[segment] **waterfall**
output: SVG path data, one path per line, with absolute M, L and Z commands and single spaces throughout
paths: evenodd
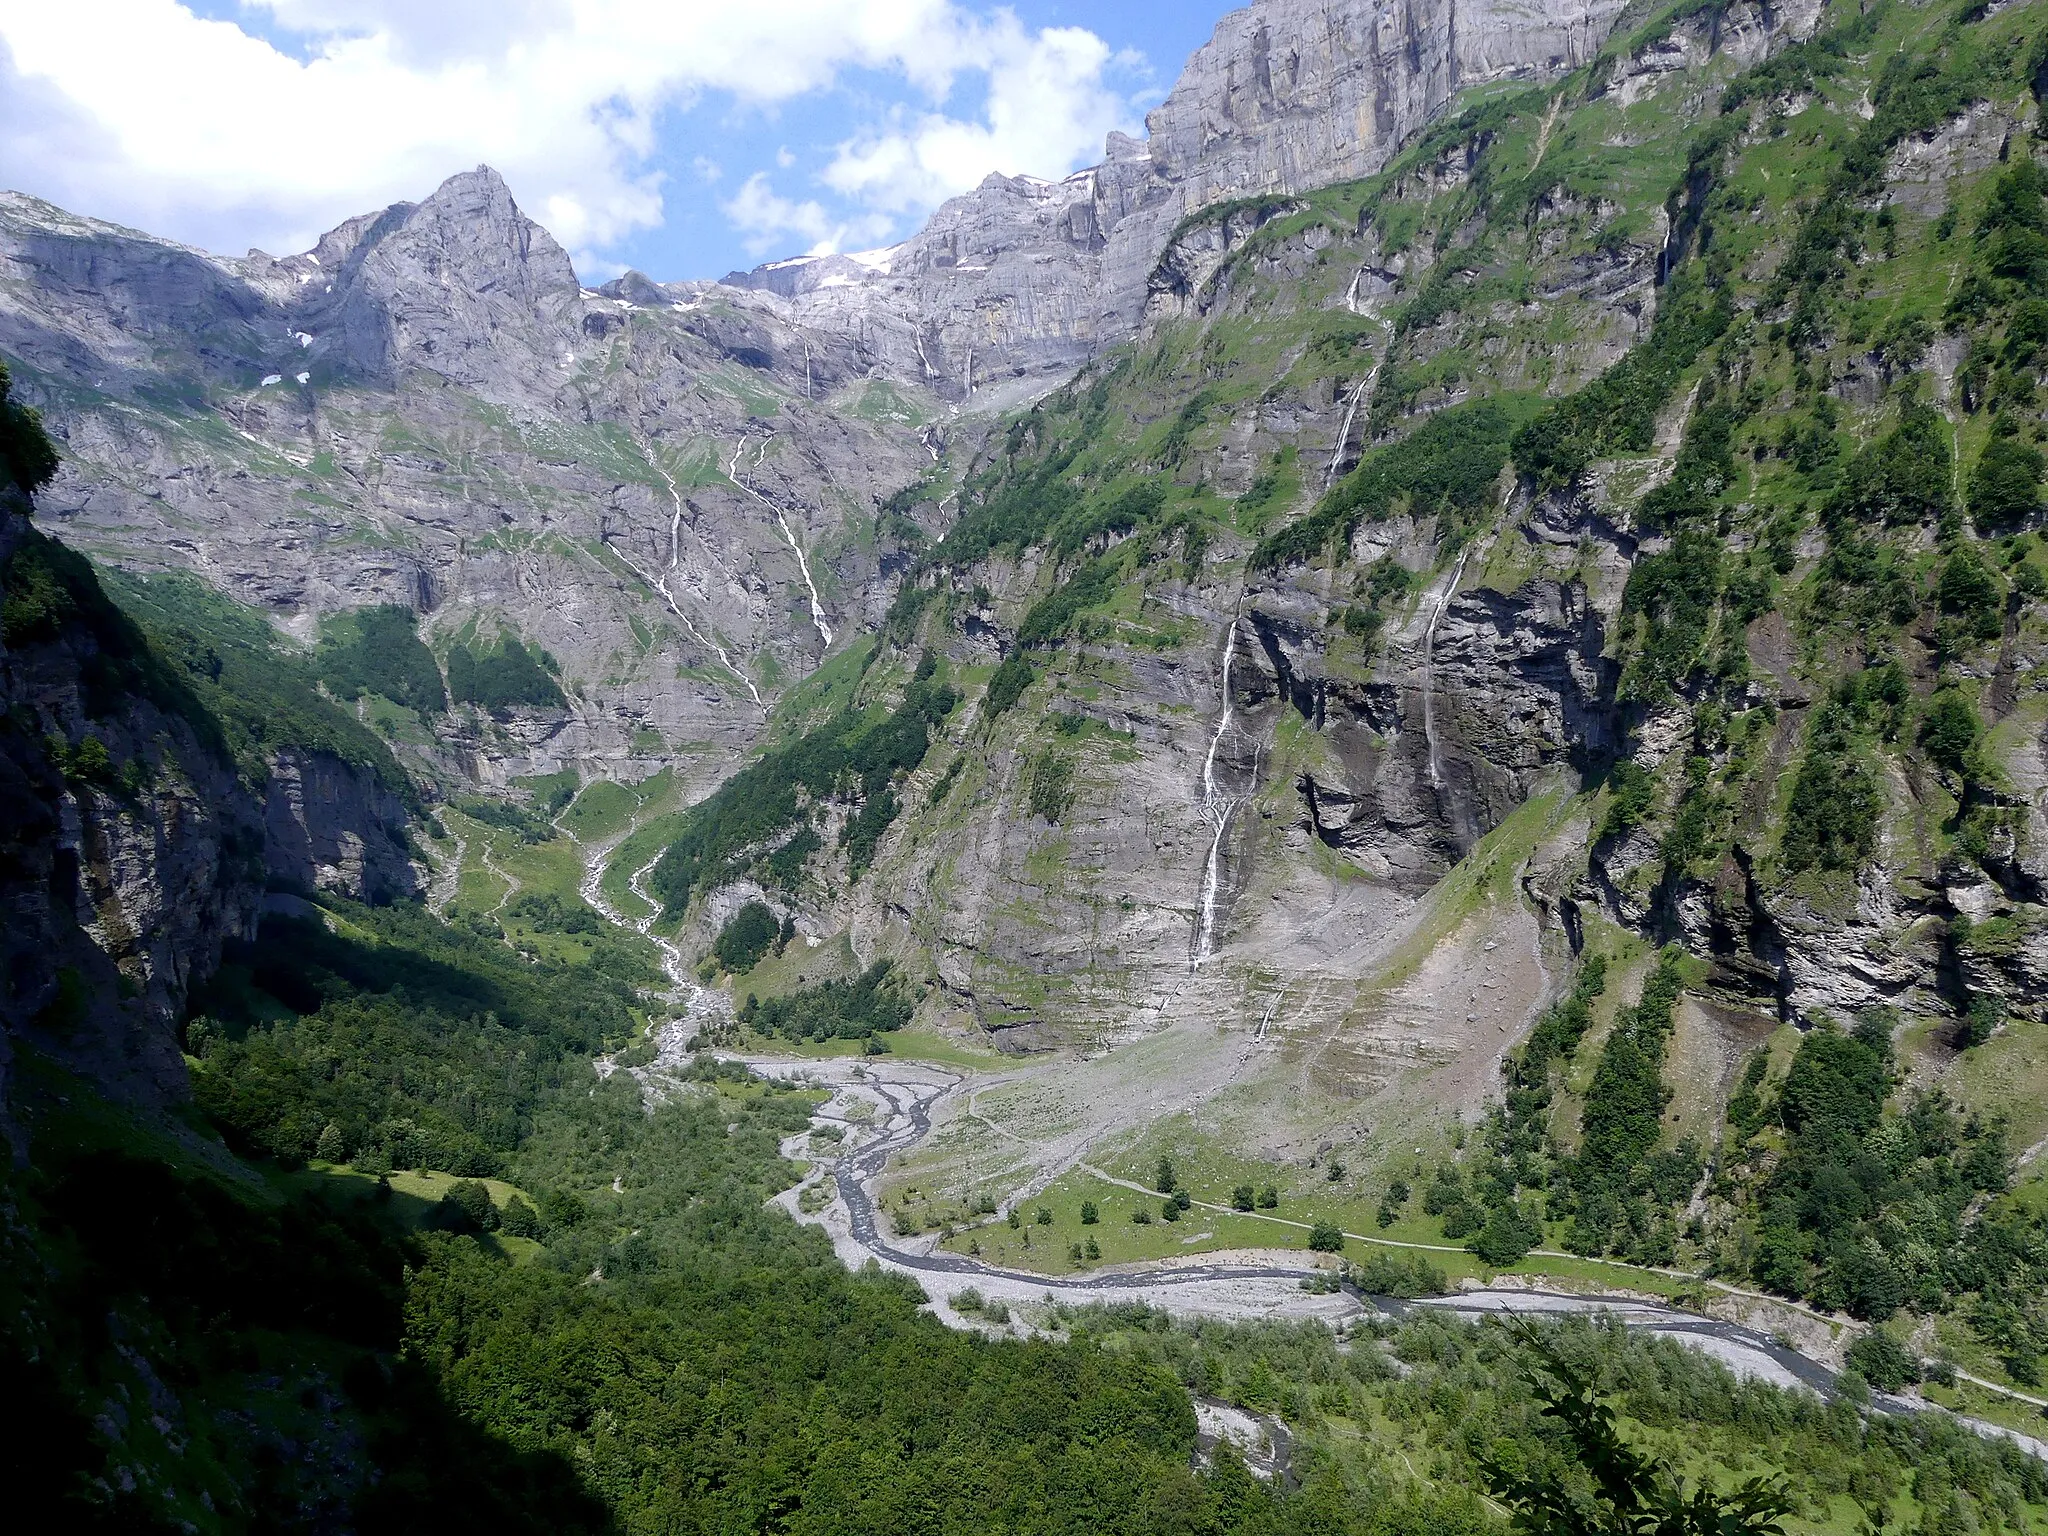
M 1380 323 L 1386 335 L 1386 344 L 1369 371 L 1353 388 L 1326 473 L 1324 489 L 1326 495 L 1338 476 L 1350 438 L 1353 423 L 1361 403 L 1369 403 L 1384 362 L 1392 347 L 1392 327 L 1383 318 Z M 1354 295 L 1357 281 L 1354 277 L 1353 290 Z M 1347 305 L 1351 304 L 1351 297 L 1347 295 Z
M 1423 704 L 1424 725 L 1428 754 L 1428 774 L 1432 789 L 1440 793 L 1443 787 L 1439 741 L 1435 727 L 1433 704 L 1433 663 L 1435 634 L 1444 612 L 1456 591 L 1472 547 L 1468 545 L 1460 555 L 1449 581 L 1436 603 L 1425 633 L 1424 649 Z
M 833 633 L 826 620 L 824 609 L 809 566 L 806 553 L 796 537 L 781 507 L 755 490 L 739 476 L 738 467 L 747 440 L 743 434 L 726 469 L 728 479 L 739 489 L 765 506 L 773 513 L 780 532 L 796 558 L 808 595 L 810 615 L 814 626 L 828 649 L 833 642 Z
M 1206 755 L 1202 772 L 1201 819 L 1214 829 L 1206 861 L 1195 936 L 1191 951 L 1191 968 L 1197 967 L 1212 954 L 1216 904 L 1220 892 L 1221 868 L 1225 842 L 1237 800 L 1222 789 L 1217 780 L 1216 767 L 1219 751 L 1234 722 L 1231 681 L 1242 600 L 1229 625 L 1221 675 L 1221 712 Z
M 677 483 L 652 451 L 651 444 L 636 440 L 636 445 L 665 484 L 672 502 L 668 560 L 663 570 L 650 578 L 623 551 L 613 550 L 651 587 L 659 593 L 670 610 L 692 638 L 715 654 L 724 668 L 745 686 L 755 705 L 766 713 L 765 702 L 748 674 L 735 665 L 725 647 L 699 630 L 677 601 L 668 583 L 679 568 L 679 539 L 684 507 Z

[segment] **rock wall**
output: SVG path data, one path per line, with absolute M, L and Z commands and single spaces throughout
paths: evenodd
M 135 661 L 134 632 L 101 596 L 99 604 L 30 630 L 18 604 L 10 605 L 9 637 L 0 647 L 0 891 L 0 964 L 6 977 L 0 1003 L 7 1065 L 23 1041 L 119 1097 L 160 1102 L 183 1094 L 184 1074 L 177 1033 L 188 987 L 215 968 L 224 941 L 251 933 L 262 896 L 264 838 L 257 807 L 215 741 Z M 0 596 L 18 595 L 25 573 L 16 553 L 34 539 L 20 497 L 0 492 Z M 90 740 L 104 749 L 104 770 L 78 750 Z
M 0 493 L 0 599 L 8 618 L 0 650 L 0 1014 L 0 1078 L 24 1044 L 123 1099 L 161 1103 L 181 1097 L 186 1084 L 178 1036 L 191 988 L 217 968 L 224 942 L 253 936 L 267 888 L 335 891 L 372 902 L 413 894 L 417 886 L 405 846 L 405 808 L 361 771 L 324 753 L 276 753 L 260 790 L 241 779 L 217 724 L 100 588 L 84 561 L 33 531 L 26 502 L 12 488 Z
M 1102 164 L 1053 183 L 999 173 L 939 209 L 921 232 L 886 252 L 777 263 L 724 281 L 786 297 L 799 323 L 845 336 L 895 335 L 880 365 L 930 386 L 945 399 L 999 407 L 1135 331 L 1145 316 L 1150 281 L 1174 228 L 1185 217 L 1232 198 L 1298 192 L 1371 175 L 1466 86 L 1507 78 L 1538 80 L 1573 70 L 1592 58 L 1625 8 L 1621 0 L 1490 0 L 1478 5 L 1432 0 L 1387 5 L 1348 0 L 1266 0 L 1226 16 L 1147 120 L 1147 141 L 1111 134 Z

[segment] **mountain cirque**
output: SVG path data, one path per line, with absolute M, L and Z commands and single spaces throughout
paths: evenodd
M 1587 924 L 1688 943 L 1722 1003 L 1800 1016 L 1882 999 L 1945 1018 L 1957 987 L 1927 916 L 2032 903 L 2031 854 L 2010 859 L 2011 880 L 1981 871 L 1879 869 L 1853 897 L 1856 920 L 1748 877 L 1747 847 L 1713 871 L 1667 879 L 1657 819 L 1598 838 L 1581 788 L 1631 748 L 1646 773 L 1683 770 L 1690 704 L 1624 701 L 1631 573 L 1666 546 L 1633 509 L 1681 458 L 1695 396 L 1666 401 L 1652 431 L 1579 467 L 1567 485 L 1505 470 L 1507 430 L 1649 338 L 1673 267 L 1697 253 L 1687 134 L 1710 122 L 1728 81 L 1810 36 L 1820 5 L 1401 7 L 1275 1 L 1227 16 L 1149 121 L 1147 142 L 1112 135 L 1101 166 L 1049 183 L 1001 175 L 939 209 L 923 231 L 886 251 L 779 262 L 719 282 L 579 284 L 566 255 L 485 168 L 340 227 L 310 253 L 220 259 L 9 195 L 0 200 L 0 348 L 63 440 L 67 464 L 38 509 L 46 525 L 97 558 L 141 571 L 186 567 L 311 640 L 325 617 L 374 603 L 401 603 L 447 648 L 507 632 L 545 648 L 563 679 L 562 710 L 526 706 L 452 717 L 403 747 L 453 793 L 565 768 L 620 782 L 676 768 L 687 798 L 721 779 L 781 702 L 785 737 L 858 685 L 881 699 L 912 648 L 944 655 L 973 694 L 1054 590 L 1090 561 L 1115 574 L 1102 618 L 1035 650 L 1038 682 L 1011 730 L 969 709 L 901 790 L 905 807 L 860 879 L 836 845 L 813 857 L 800 892 L 773 890 L 750 872 L 695 900 L 681 935 L 700 950 L 741 903 L 763 897 L 806 933 L 930 982 L 926 1018 L 989 1030 L 1006 1047 L 1076 1046 L 1084 1053 L 1177 1029 L 1201 1042 L 1192 1114 L 1230 1084 L 1236 1135 L 1266 1139 L 1277 1157 L 1341 1134 L 1385 1151 L 1412 1084 L 1431 1114 L 1491 1087 L 1497 1054 L 1518 1037 Z M 1499 454 L 1471 508 L 1407 504 L 1283 560 L 1252 557 L 1372 452 L 1489 390 L 1523 413 L 1493 433 Z M 937 541 L 1048 462 L 1099 390 L 1115 430 L 1100 427 L 1067 479 L 1106 507 L 1131 481 L 1151 482 L 1182 521 L 1105 520 L 1066 550 L 1027 540 L 954 558 Z M 1889 148 L 1884 202 L 1926 218 L 2030 123 L 2025 95 L 1971 106 Z M 1761 621 L 1746 638 L 1770 765 L 1787 771 L 1810 700 L 1788 638 Z M 882 628 L 908 588 L 942 594 L 946 620 L 890 625 L 896 655 L 856 680 L 853 664 L 791 693 Z M 2030 1008 L 2035 946 L 1972 962 L 1969 986 Z M 1865 350 L 1831 390 L 1845 402 L 1875 405 L 1887 363 Z M 1809 91 L 1772 98 L 1775 119 L 1848 120 Z M 1241 1059 L 1207 1034 L 1257 1023 L 1258 1051 Z M 1741 307 L 1781 253 L 1754 252 Z M 1050 1126 L 1043 1144 L 1085 1146 L 1074 1124 Z M 821 808 L 836 837 L 858 806 Z

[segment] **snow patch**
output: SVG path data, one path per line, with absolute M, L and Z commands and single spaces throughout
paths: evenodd
M 263 377 L 259 387 L 266 387 L 280 383 L 283 376 L 279 374 L 271 374 Z

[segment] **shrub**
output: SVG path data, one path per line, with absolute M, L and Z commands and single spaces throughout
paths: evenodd
M 1368 1294 L 1404 1299 L 1445 1294 L 1450 1288 L 1445 1272 L 1430 1264 L 1419 1255 L 1394 1255 L 1375 1250 L 1364 1262 L 1351 1270 L 1350 1277 L 1355 1285 Z
M 1022 651 L 1017 651 L 1003 661 L 991 677 L 984 696 L 982 715 L 984 719 L 994 719 L 1013 707 L 1034 679 L 1032 663 Z
M 0 361 L 0 472 L 24 495 L 32 495 L 51 479 L 58 465 L 58 456 L 34 409 L 15 403 L 11 398 L 11 380 L 5 363 Z
M 484 1232 L 495 1230 L 499 1225 L 499 1217 L 486 1186 L 475 1180 L 459 1180 L 443 1193 L 435 1212 L 436 1224 L 447 1230 L 459 1232 Z
M 1933 762 L 1961 773 L 1971 772 L 1982 727 L 1971 700 L 1959 690 L 1947 689 L 1935 694 L 1920 733 L 1921 743 Z
M 538 1212 L 522 1197 L 516 1194 L 509 1199 L 500 1216 L 500 1230 L 508 1235 L 537 1240 L 543 1236 L 543 1228 Z
M 1080 1220 L 1083 1225 L 1095 1225 L 1099 1220 L 1099 1209 L 1093 1201 L 1083 1200 L 1080 1209 Z
M 2003 1019 L 2003 1009 L 1998 999 L 1990 994 L 1980 992 L 1971 995 L 1964 1013 L 1963 1025 L 1960 1034 L 1960 1044 L 1966 1049 L 1981 1045 L 1990 1039 Z
M 1253 1188 L 1250 1184 L 1240 1184 L 1233 1189 L 1231 1201 L 1234 1210 L 1248 1213 L 1254 1209 L 1255 1195 Z
M 1603 839 L 1622 836 L 1648 818 L 1654 806 L 1656 781 L 1651 773 L 1633 760 L 1623 759 L 1615 763 L 1608 776 L 1608 787 L 1612 797 L 1602 823 L 1600 835 Z
M 1335 1253 L 1343 1250 L 1345 1240 L 1343 1232 L 1336 1224 L 1325 1221 L 1318 1221 L 1311 1226 L 1307 1242 L 1309 1248 L 1313 1251 Z

